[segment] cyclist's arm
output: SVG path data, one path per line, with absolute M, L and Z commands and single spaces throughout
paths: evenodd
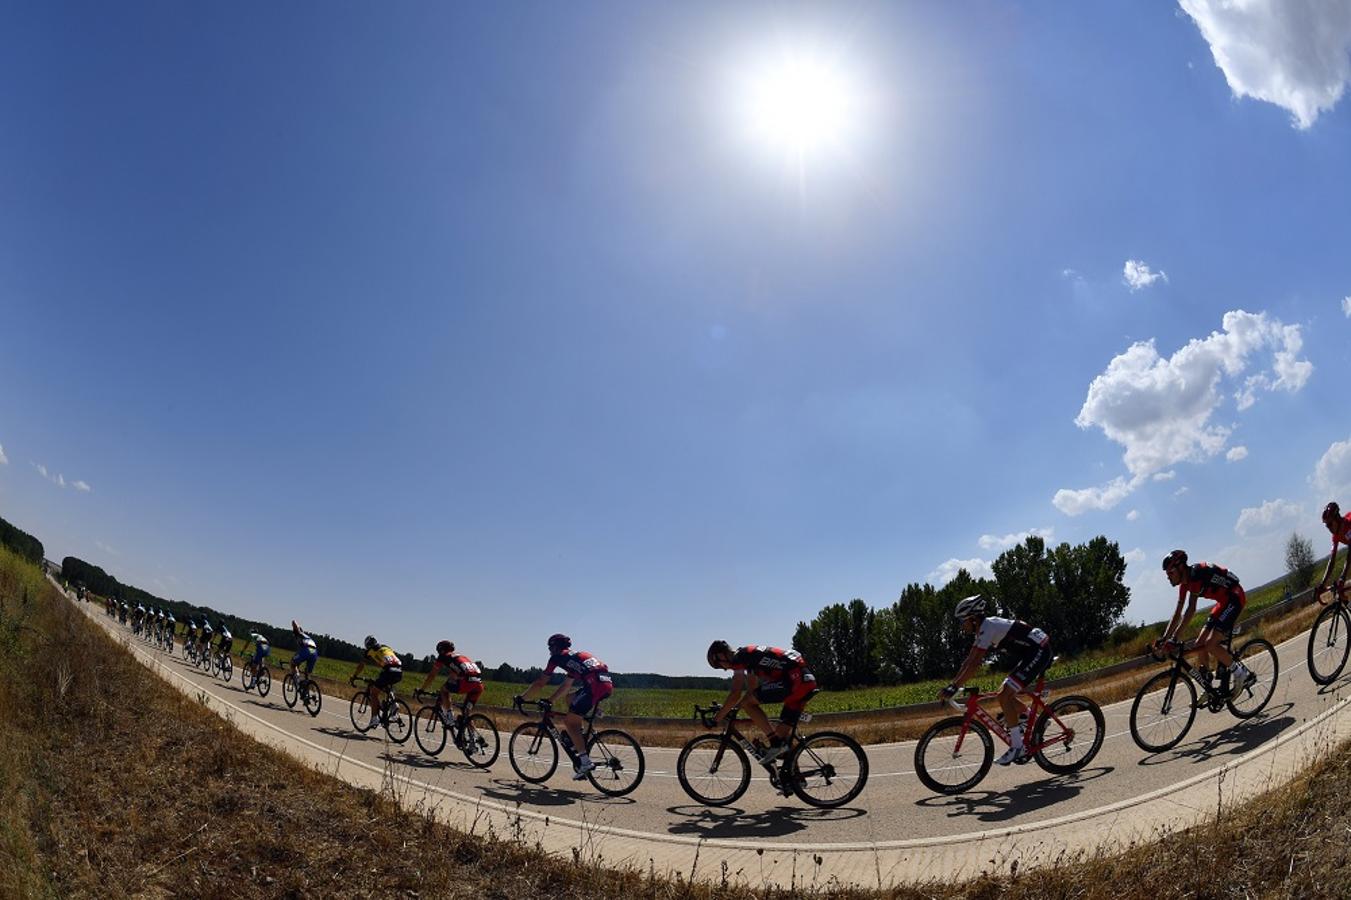
M 748 674 L 744 671 L 734 671 L 730 690 L 727 698 L 715 718 L 715 723 L 720 724 L 737 708 L 748 689 Z
M 356 678 L 359 677 L 364 670 L 365 666 L 365 659 L 358 661 L 356 668 L 349 680 L 354 682 Z
M 439 660 L 433 663 L 431 668 L 422 685 L 418 690 L 421 691 L 426 691 L 429 685 L 430 685 L 440 669 L 441 665 Z
M 570 677 L 565 677 L 559 687 L 552 693 L 548 699 L 552 702 L 561 695 L 565 695 L 571 690 L 574 683 L 574 679 Z
M 546 672 L 541 675 L 527 688 L 525 692 L 521 695 L 523 699 L 530 699 L 532 695 L 546 686 L 550 677 L 551 672 Z
M 952 685 L 959 687 L 967 680 L 974 675 L 987 653 L 985 649 L 973 646 L 968 654 L 959 671 L 952 681 Z
M 1189 591 L 1185 604 L 1185 614 L 1184 610 L 1184 601 L 1180 596 L 1174 614 L 1160 641 L 1168 641 L 1177 640 L 1180 632 L 1185 625 L 1195 614 L 1197 603 L 1197 594 Z
M 1338 541 L 1334 538 L 1327 565 L 1323 574 L 1320 578 L 1315 591 L 1316 598 L 1324 591 L 1331 582 L 1332 571 L 1336 564 L 1338 547 Z M 1346 574 L 1347 566 L 1351 566 L 1351 552 L 1348 552 L 1346 564 L 1343 567 L 1341 578 L 1345 578 Z

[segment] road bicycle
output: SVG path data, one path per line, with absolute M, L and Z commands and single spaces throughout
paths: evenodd
M 233 662 L 230 652 L 224 649 L 208 647 L 206 651 L 210 662 L 210 669 L 213 676 L 220 675 L 227 684 L 231 679 L 233 670 Z
M 256 671 L 253 670 L 251 661 L 241 657 L 241 685 L 246 693 L 251 689 L 256 688 L 260 697 L 266 697 L 270 690 L 272 682 L 271 672 L 261 660 L 257 665 Z
M 1262 638 L 1251 638 L 1232 653 L 1255 677 L 1237 691 L 1227 694 L 1186 660 L 1185 644 L 1174 645 L 1175 649 L 1151 650 L 1151 655 L 1160 661 L 1171 660 L 1170 667 L 1152 677 L 1140 688 L 1131 707 L 1130 728 L 1133 739 L 1145 751 L 1155 753 L 1165 751 L 1177 745 L 1189 731 L 1198 709 L 1205 707 L 1215 714 L 1226 707 L 1238 719 L 1248 719 L 1260 713 L 1272 697 L 1279 673 L 1279 660 L 1273 646 Z M 1229 649 L 1233 635 L 1224 638 L 1223 645 Z
M 184 660 L 195 665 L 195 649 L 196 641 L 195 636 L 185 633 L 184 640 L 181 653 Z
M 1340 580 L 1333 588 L 1333 600 L 1319 613 L 1309 633 L 1307 653 L 1308 666 L 1312 679 L 1319 685 L 1328 685 L 1340 676 L 1351 652 L 1351 616 L 1348 612 L 1347 592 Z
M 408 739 L 412 729 L 412 715 L 409 705 L 397 696 L 392 688 L 382 689 L 383 694 L 376 722 L 371 721 L 371 701 L 368 690 L 376 681 L 366 678 L 351 679 L 353 684 L 359 681 L 366 684 L 367 688 L 361 690 L 351 698 L 349 713 L 352 724 L 360 733 L 365 734 L 377 724 L 383 725 L 389 739 L 398 744 L 404 744 Z
M 297 675 L 296 670 L 290 669 L 284 677 L 282 685 L 284 700 L 289 708 L 294 708 L 298 700 L 312 717 L 317 717 L 322 707 L 322 692 L 318 684 L 307 673 L 302 671 Z M 290 663 L 284 660 L 280 664 L 282 668 L 289 669 Z
M 803 737 L 798 734 L 798 725 L 810 721 L 810 715 L 802 714 L 788 738 L 789 748 L 777 759 L 764 759 L 768 748 L 757 740 L 748 740 L 736 726 L 739 710 L 735 710 L 726 719 L 720 732 L 698 735 L 686 743 L 678 756 L 676 767 L 679 783 L 690 797 L 707 806 L 723 806 L 733 803 L 743 795 L 751 783 L 752 759 L 765 769 L 772 788 L 785 796 L 795 795 L 809 805 L 821 808 L 838 808 L 854 800 L 864 788 L 869 774 L 868 758 L 862 747 L 850 737 L 836 732 L 819 732 Z M 694 706 L 694 718 L 711 731 L 718 727 L 715 720 L 722 704 L 715 704 L 707 707 Z
M 418 746 L 429 756 L 438 756 L 445 746 L 448 734 L 451 740 L 473 766 L 485 769 L 491 766 L 498 756 L 500 749 L 500 738 L 493 719 L 482 713 L 467 714 L 464 704 L 448 726 L 444 720 L 438 703 L 439 693 L 416 690 L 414 697 L 428 702 L 414 715 L 414 732 Z
M 993 716 L 980 704 L 998 698 L 998 692 L 983 693 L 973 687 L 966 687 L 964 700 L 952 699 L 946 702 L 963 714 L 946 718 L 929 727 L 915 747 L 915 772 L 926 787 L 941 794 L 958 794 L 973 789 L 990 772 L 994 750 L 992 734 L 1011 747 L 1011 734 L 1001 714 Z M 1047 693 L 1044 674 L 1030 691 L 1021 692 L 1031 699 L 1024 727 L 1024 748 L 1016 763 L 1035 761 L 1040 768 L 1053 775 L 1070 774 L 1083 769 L 1098 754 L 1105 736 L 1105 720 L 1099 705 L 1089 698 L 1072 694 L 1046 704 Z
M 595 730 L 595 720 L 602 716 L 598 704 L 585 718 L 584 740 L 587 752 L 596 766 L 587 773 L 587 778 L 596 789 L 608 796 L 623 796 L 633 791 L 641 781 L 645 771 L 645 757 L 639 744 L 630 734 L 618 729 Z M 576 770 L 580 759 L 569 736 L 554 723 L 551 701 L 538 699 L 534 703 L 541 715 L 540 721 L 527 721 L 513 731 L 509 740 L 509 757 L 512 767 L 523 780 L 532 783 L 543 783 L 554 773 L 558 765 L 560 745 Z M 513 699 L 514 709 L 526 716 L 523 698 L 517 697 Z

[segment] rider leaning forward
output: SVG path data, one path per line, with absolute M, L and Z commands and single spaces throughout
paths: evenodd
M 1214 671 L 1219 680 L 1219 694 L 1231 697 L 1256 681 L 1256 675 L 1235 659 L 1226 645 L 1246 601 L 1246 596 L 1237 576 L 1220 566 L 1202 562 L 1189 566 L 1186 551 L 1174 550 L 1164 558 L 1162 566 L 1171 584 L 1179 589 L 1176 609 L 1166 631 L 1153 645 L 1154 649 L 1177 645 L 1179 633 L 1195 614 L 1198 598 L 1217 601 L 1190 652 L 1197 653 L 1202 677 L 1210 679 L 1210 659 L 1216 660 Z
M 764 763 L 775 759 L 788 749 L 788 739 L 806 704 L 818 691 L 816 679 L 801 655 L 795 651 L 760 645 L 746 645 L 734 651 L 725 640 L 715 640 L 707 650 L 707 661 L 713 668 L 733 671 L 730 693 L 714 720 L 719 725 L 739 706 L 744 707 L 751 720 L 766 735 L 769 745 L 761 759 Z M 767 715 L 761 707 L 760 703 L 782 703 L 778 726 L 771 726 Z
M 1330 580 L 1335 565 L 1339 546 L 1351 545 L 1351 513 L 1342 515 L 1338 504 L 1334 501 L 1328 503 L 1323 511 L 1322 520 L 1332 535 L 1332 547 L 1327 566 L 1315 590 L 1315 597 L 1320 598 L 1330 585 L 1335 584 Z M 1343 591 L 1348 568 L 1351 568 L 1351 553 L 1347 553 L 1341 572 L 1335 582 L 1336 591 L 1339 596 Z

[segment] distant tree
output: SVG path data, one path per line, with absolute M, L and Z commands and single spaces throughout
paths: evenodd
M 1309 585 L 1316 566 L 1316 559 L 1312 542 L 1294 531 L 1286 543 L 1285 562 L 1287 571 L 1286 584 L 1291 591 L 1300 591 Z
M 28 561 L 39 564 L 43 563 L 45 552 L 43 545 L 38 539 L 0 518 L 0 543 Z

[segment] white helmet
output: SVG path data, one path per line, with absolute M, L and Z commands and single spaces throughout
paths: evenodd
M 954 612 L 956 619 L 962 621 L 973 616 L 984 616 L 986 612 L 986 602 L 983 595 L 977 594 L 962 599 L 956 606 Z

